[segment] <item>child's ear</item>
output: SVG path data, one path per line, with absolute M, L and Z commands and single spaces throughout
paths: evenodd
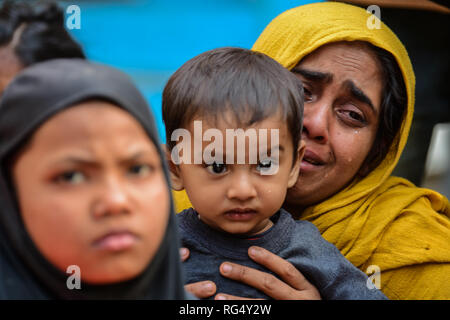
M 171 153 L 168 146 L 167 145 L 163 145 L 165 152 L 167 160 L 170 173 L 170 176 L 172 189 L 177 190 L 175 191 L 180 191 L 184 189 L 183 179 L 181 178 L 179 166 L 175 164 L 172 160 Z
M 305 146 L 305 141 L 301 140 L 297 150 L 297 157 L 291 169 L 288 182 L 288 188 L 289 188 L 293 187 L 296 183 L 298 179 L 300 170 L 300 165 L 304 155 L 306 147 Z

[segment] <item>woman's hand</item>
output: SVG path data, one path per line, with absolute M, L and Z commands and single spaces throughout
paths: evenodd
M 251 268 L 228 262 L 222 263 L 220 267 L 220 273 L 226 277 L 246 284 L 259 290 L 274 299 L 281 300 L 317 300 L 321 299 L 320 295 L 317 289 L 305 279 L 303 275 L 289 262 L 266 250 L 260 247 L 252 246 L 248 252 L 251 259 L 267 268 L 280 276 L 282 280 L 270 274 Z M 205 281 L 186 285 L 185 289 L 200 298 L 203 297 L 208 297 L 215 293 L 216 287 L 214 283 L 210 281 Z M 222 293 L 220 293 L 215 296 L 215 300 L 232 300 L 249 299 Z M 189 257 L 189 251 L 183 247 L 180 252 L 183 262 Z M 204 288 L 207 282 L 213 288 L 209 291 Z M 211 293 L 205 296 L 206 292 Z M 200 296 L 196 293 L 203 295 Z
M 214 282 L 210 281 L 202 281 L 198 282 L 185 285 L 185 290 L 189 292 L 198 298 L 207 298 L 212 296 L 216 291 L 216 286 Z M 187 260 L 189 256 L 189 250 L 186 248 L 182 248 L 180 249 L 180 253 L 181 261 L 183 262 Z
M 320 300 L 321 298 L 317 289 L 305 279 L 305 278 L 292 264 L 276 255 L 260 247 L 252 246 L 248 252 L 251 259 L 267 268 L 280 276 L 282 280 L 270 274 L 251 268 L 232 263 L 226 262 L 222 263 L 220 267 L 221 274 L 226 277 L 246 284 L 263 292 L 271 298 L 279 300 Z M 230 299 L 242 299 L 242 298 L 222 293 L 216 295 L 215 299 L 225 300 Z

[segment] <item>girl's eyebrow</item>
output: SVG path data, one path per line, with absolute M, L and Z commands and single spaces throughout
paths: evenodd
M 55 165 L 64 163 L 68 164 L 81 165 L 93 167 L 100 167 L 100 163 L 94 158 L 87 155 L 83 155 L 70 155 L 61 159 L 56 160 L 53 164 Z M 144 156 L 151 154 L 150 151 L 139 150 L 128 155 L 123 157 L 117 162 L 120 164 L 127 164 L 135 161 Z
M 133 153 L 128 156 L 124 157 L 120 160 L 119 161 L 120 164 L 127 164 L 131 162 L 133 162 L 145 156 L 149 155 L 153 155 L 153 152 L 152 152 L 145 150 L 139 150 Z M 156 153 L 155 156 L 157 156 Z
M 67 164 L 82 165 L 95 166 L 99 166 L 98 162 L 93 159 L 92 157 L 83 155 L 68 155 L 70 156 L 63 157 L 58 159 L 51 164 L 55 164 L 53 165 L 62 164 Z

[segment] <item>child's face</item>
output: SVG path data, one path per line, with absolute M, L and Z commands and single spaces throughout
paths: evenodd
M 177 166 L 171 163 L 173 187 L 178 190 L 185 189 L 192 204 L 199 214 L 201 220 L 216 229 L 232 234 L 251 235 L 264 231 L 272 225 L 269 218 L 280 209 L 286 196 L 287 188 L 295 184 L 298 176 L 300 164 L 304 148 L 302 144 L 294 151 L 291 136 L 288 131 L 286 123 L 278 116 L 272 116 L 243 130 L 254 128 L 258 133 L 260 129 L 267 129 L 267 146 L 269 150 L 277 146 L 272 145 L 270 132 L 275 129 L 279 130 L 279 157 L 278 170 L 276 174 L 266 175 L 260 173 L 270 162 L 260 157 L 262 149 L 257 148 L 258 159 L 256 164 L 251 164 L 249 160 L 249 151 L 251 147 L 248 138 L 246 138 L 245 164 L 237 164 L 236 157 L 238 152 L 236 140 L 234 146 L 234 154 L 235 158 L 233 164 L 218 165 L 194 164 L 181 164 Z M 223 139 L 223 158 L 225 162 L 226 154 L 233 151 L 226 147 L 226 129 L 238 129 L 234 121 L 226 121 L 220 120 L 213 126 L 202 118 L 202 132 L 214 127 L 222 133 Z M 194 140 L 199 140 L 202 147 L 202 153 L 211 142 L 202 140 L 198 135 L 194 137 L 194 120 L 187 128 Z M 293 164 L 294 152 L 299 154 L 297 158 Z M 225 119 L 232 119 L 228 113 Z M 190 154 L 194 153 L 194 147 Z M 258 135 L 258 145 L 260 140 Z
M 156 253 L 166 229 L 169 209 L 169 193 L 158 151 L 141 126 L 130 114 L 106 102 L 93 101 L 80 104 L 59 113 L 42 125 L 34 134 L 28 145 L 19 153 L 12 166 L 13 179 L 23 220 L 30 236 L 42 254 L 52 263 L 65 273 L 69 265 L 76 265 L 80 268 L 82 280 L 94 284 L 111 283 L 131 279 L 142 272 Z

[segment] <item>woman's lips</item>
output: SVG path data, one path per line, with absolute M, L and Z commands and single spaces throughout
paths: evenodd
M 114 252 L 126 250 L 130 248 L 137 242 L 138 238 L 136 235 L 131 232 L 127 231 L 112 231 L 94 241 L 93 246 L 98 249 L 105 251 L 110 251 Z
M 320 170 L 320 167 L 326 164 L 325 160 L 312 151 L 310 150 L 306 150 L 300 166 L 301 173 L 302 172 L 308 172 L 318 170 Z
M 254 215 L 257 214 L 257 211 L 252 209 L 244 208 L 245 209 L 238 208 L 234 208 L 236 209 L 232 209 L 225 212 L 225 217 L 230 220 L 235 221 L 247 221 L 253 219 Z

